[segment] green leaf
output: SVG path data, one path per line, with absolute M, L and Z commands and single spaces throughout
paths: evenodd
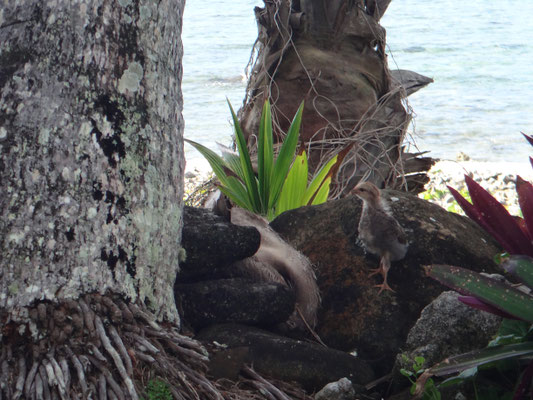
M 221 151 L 223 160 L 227 166 L 232 172 L 234 174 L 244 183 L 244 174 L 241 163 L 239 155 L 234 152 L 229 148 L 220 144 L 218 144 Z
M 200 144 L 188 139 L 183 139 L 190 144 L 204 156 L 211 166 L 214 172 L 221 184 L 220 190 L 235 202 L 238 206 L 252 210 L 252 203 L 248 193 L 242 182 L 233 176 L 229 176 L 225 173 L 225 169 L 235 172 L 230 165 L 225 162 L 226 161 L 208 148 Z
M 323 182 L 319 189 L 315 194 L 311 204 L 314 205 L 321 204 L 327 201 L 329 195 L 331 182 L 331 177 L 327 177 Z
M 329 194 L 329 189 L 331 181 L 331 178 L 328 176 L 331 169 L 337 161 L 338 155 L 335 155 L 325 164 L 322 167 L 312 180 L 305 194 L 303 202 L 305 204 L 320 204 L 326 201 Z M 327 187 L 327 192 L 324 200 L 324 191 Z M 317 195 L 319 192 L 321 193 L 320 198 L 316 199 Z
M 456 376 L 447 379 L 441 382 L 438 386 L 439 389 L 448 387 L 465 382 L 467 380 L 473 379 L 477 376 L 478 370 L 477 366 L 470 368 L 463 371 L 459 374 Z
M 414 358 L 414 360 L 413 369 L 416 371 L 423 369 L 425 361 L 425 358 L 421 356 L 418 356 Z
M 262 206 L 259 194 L 257 181 L 252 166 L 250 157 L 245 139 L 237 117 L 228 99 L 228 104 L 231 112 L 234 124 L 235 136 L 241 164 L 244 177 L 245 185 L 249 194 L 252 206 L 252 211 L 265 215 L 266 210 Z
M 271 193 L 269 200 L 268 207 L 273 208 L 278 201 L 283 184 L 286 178 L 296 150 L 303 111 L 304 103 L 302 102 L 293 120 L 281 147 L 273 169 Z
M 533 322 L 533 297 L 524 293 L 508 284 L 490 278 L 475 272 L 463 268 L 446 265 L 433 265 L 425 267 L 427 275 L 454 289 L 463 294 L 473 296 L 511 315 L 529 322 Z
M 258 152 L 257 156 L 258 166 L 259 191 L 262 203 L 266 207 L 268 207 L 271 187 L 271 183 L 273 166 L 274 161 L 273 152 L 272 116 L 269 101 L 267 100 L 264 104 L 260 122 L 258 142 Z
M 412 371 L 407 370 L 403 368 L 401 368 L 400 371 L 401 374 L 406 377 L 411 377 L 415 375 Z
M 306 190 L 308 177 L 308 163 L 305 151 L 296 157 L 289 172 L 282 188 L 279 199 L 275 207 L 275 217 L 285 211 L 299 207 L 303 205 L 302 200 Z
M 428 373 L 433 375 L 440 376 L 446 375 L 451 373 L 455 373 L 496 361 L 525 356 L 529 358 L 533 357 L 533 342 L 526 342 L 524 343 L 514 344 L 487 348 L 447 358 L 447 359 L 429 369 Z
M 276 216 L 285 211 L 306 205 L 317 204 L 324 203 L 328 199 L 331 180 L 329 173 L 331 169 L 337 160 L 337 154 L 322 167 L 307 187 L 308 171 L 308 158 L 304 149 L 296 158 L 291 167 L 281 192 L 280 197 L 276 206 Z
M 531 324 L 524 321 L 504 319 L 501 324 L 498 331 L 498 336 L 512 335 L 516 337 L 521 337 L 523 338 L 529 333 Z
M 249 193 L 243 183 L 234 177 L 230 176 L 227 179 L 226 185 L 220 187 L 220 190 L 227 196 L 231 199 L 240 207 L 250 210 L 252 210 L 252 204 L 249 195 Z
M 505 253 L 500 253 L 496 254 L 493 258 L 493 261 L 498 265 L 500 265 L 504 263 L 510 255 L 508 254 L 510 253 L 503 252 Z

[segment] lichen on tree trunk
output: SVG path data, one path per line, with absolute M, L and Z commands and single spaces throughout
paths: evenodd
M 173 299 L 172 284 L 178 267 L 183 185 L 181 66 L 182 46 L 180 37 L 183 1 L 119 1 L 45 2 L 27 0 L 6 2 L 0 12 L 0 182 L 2 194 L 0 198 L 0 309 L 15 310 L 39 300 L 75 299 L 82 293 L 112 291 L 133 301 L 140 300 L 161 318 L 177 322 L 178 318 Z

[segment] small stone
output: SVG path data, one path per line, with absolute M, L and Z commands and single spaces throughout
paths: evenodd
M 507 184 L 510 183 L 515 183 L 515 177 L 512 175 L 507 175 L 503 177 L 503 182 Z
M 463 152 L 459 152 L 456 157 L 456 161 L 469 161 L 470 159 L 470 158 L 467 154 Z
M 356 393 L 353 386 L 351 381 L 344 377 L 337 381 L 328 384 L 315 395 L 315 400 L 350 400 L 354 399 Z

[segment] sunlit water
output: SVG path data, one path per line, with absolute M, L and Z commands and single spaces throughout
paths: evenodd
M 386 29 L 390 68 L 409 69 L 433 78 L 435 82 L 409 97 L 409 103 L 416 115 L 414 123 L 410 130 L 418 149 L 431 151 L 431 156 L 453 160 L 459 152 L 464 152 L 476 161 L 526 162 L 533 149 L 527 144 L 519 132 L 533 133 L 533 0 L 475 0 L 462 2 L 415 0 L 393 0 L 381 22 Z M 187 0 L 183 27 L 184 61 L 183 89 L 184 102 L 185 136 L 216 150 L 216 141 L 229 145 L 232 133 L 226 96 L 237 110 L 242 104 L 245 88 L 244 73 L 257 32 L 253 11 L 254 6 L 262 6 L 262 2 L 249 0 L 220 0 L 214 3 L 204 0 Z M 186 145 L 188 168 L 203 164 L 200 154 Z

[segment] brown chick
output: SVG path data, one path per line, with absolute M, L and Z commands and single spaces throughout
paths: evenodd
M 391 265 L 391 261 L 397 261 L 404 258 L 408 247 L 406 236 L 403 229 L 392 215 L 387 205 L 380 195 L 380 190 L 373 184 L 369 182 L 359 183 L 351 192 L 363 200 L 363 208 L 358 228 L 359 232 L 359 238 L 363 244 L 367 251 L 380 257 L 380 267 L 372 271 L 371 276 L 380 273 L 383 277 L 383 283 L 375 286 L 380 288 L 379 294 L 384 290 L 388 290 L 393 291 L 387 282 L 387 275 Z

